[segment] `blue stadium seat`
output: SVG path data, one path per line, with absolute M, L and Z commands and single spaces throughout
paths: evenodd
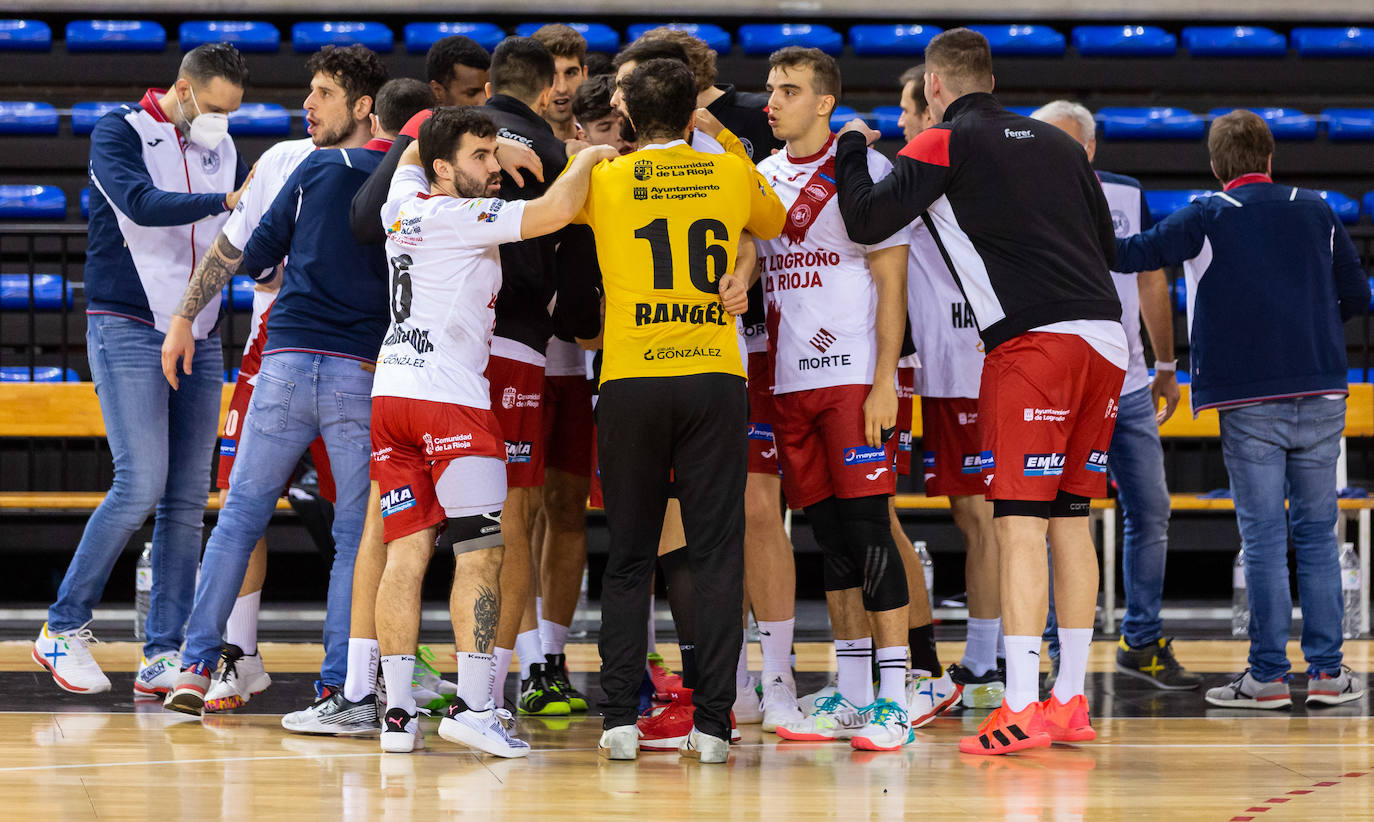
M 89 186 L 82 189 L 80 197 L 80 212 L 83 219 L 89 219 L 90 208 L 91 190 Z
M 904 134 L 899 122 L 902 112 L 901 106 L 882 106 L 875 108 L 868 119 L 881 134 L 884 139 L 904 139 Z
M 506 37 L 505 31 L 498 26 L 488 22 L 438 22 L 434 23 L 410 23 L 404 27 L 404 38 L 406 51 L 413 54 L 424 54 L 438 40 L 451 36 L 459 35 L 469 37 L 490 52 Z
M 619 49 L 621 41 L 618 33 L 608 25 L 601 23 L 564 23 L 581 34 L 587 42 L 587 51 L 596 52 L 613 53 Z M 520 24 L 515 31 L 518 36 L 528 37 L 548 22 L 559 22 L 557 21 L 547 21 L 543 22 Z
M 1075 27 L 1072 32 L 1073 44 L 1081 56 L 1172 56 L 1177 50 L 1177 37 L 1158 26 L 1108 25 L 1087 25 Z
M 242 311 L 251 310 L 255 284 L 251 277 L 244 275 L 236 275 L 231 280 L 222 290 L 222 298 L 231 305 L 233 310 Z
M 326 45 L 345 46 L 359 44 L 379 53 L 389 53 L 393 47 L 393 34 L 390 28 L 379 22 L 351 21 L 335 21 L 331 22 L 307 22 L 297 23 L 292 26 L 292 45 L 295 52 L 302 53 L 311 53 L 319 51 Z
M 1370 307 L 1371 311 L 1374 311 L 1374 277 L 1370 277 L 1369 281 L 1371 288 L 1371 296 Z
M 1203 117 L 1183 109 L 1168 107 L 1109 107 L 1098 110 L 1096 118 L 1102 125 L 1104 139 L 1137 139 L 1144 140 L 1199 139 L 1205 134 L 1205 123 Z
M 58 116 L 55 107 L 48 103 L 38 102 L 0 102 L 0 134 L 56 134 L 58 130 Z
M 857 116 L 856 110 L 851 107 L 842 105 L 837 105 L 832 113 L 830 120 L 830 126 L 832 131 L 838 131 L 846 124 Z
M 861 24 L 850 27 L 849 40 L 855 55 L 872 56 L 899 56 L 906 55 L 921 57 L 928 42 L 943 31 L 940 27 L 916 24 Z
M 240 108 L 229 115 L 230 133 L 236 136 L 284 136 L 290 134 L 290 115 L 283 106 L 273 103 L 243 103 Z
M 1327 124 L 1328 138 L 1333 141 L 1352 140 L 1374 140 L 1374 109 L 1326 109 L 1321 113 Z
M 1212 194 L 1210 190 L 1146 190 L 1145 195 L 1151 218 L 1155 222 L 1161 221 L 1177 210 L 1185 206 L 1194 199 Z
M 1360 217 L 1360 202 L 1340 192 L 1328 190 L 1318 190 L 1315 192 L 1326 201 L 1336 215 L 1344 224 L 1349 225 L 1357 223 Z
M 793 45 L 818 48 L 828 54 L 839 55 L 843 49 L 843 37 L 830 26 L 819 24 L 783 23 L 779 24 L 746 24 L 739 28 L 739 41 L 745 55 L 767 55 L 780 48 Z
M 50 51 L 52 43 L 51 30 L 47 23 L 38 20 L 16 19 L 0 20 L 0 51 Z
M 144 51 L 153 52 L 165 50 L 166 45 L 166 32 L 160 24 L 151 21 L 133 20 L 78 20 L 67 24 L 65 37 L 67 52 L 135 52 Z
M 1291 30 L 1291 42 L 1301 57 L 1367 57 L 1374 56 L 1374 28 L 1351 27 L 1327 28 L 1299 27 Z
M 55 310 L 64 307 L 71 308 L 73 304 L 75 285 L 69 281 L 64 289 L 61 276 L 48 274 L 36 274 L 31 277 L 26 274 L 0 274 L 0 310 L 27 310 L 30 305 L 30 282 L 32 281 L 33 307 L 38 310 Z
M 1180 276 L 1172 280 L 1170 284 L 1170 292 L 1175 310 L 1179 312 L 1186 312 L 1186 282 L 1184 277 Z
M 0 219 L 63 219 L 66 215 L 66 198 L 61 189 L 55 186 L 41 185 L 0 185 Z
M 240 373 L 240 368 L 234 368 L 225 371 L 225 383 L 235 383 Z
M 1276 140 L 1311 140 L 1316 138 L 1319 119 L 1295 109 L 1285 108 L 1253 108 L 1249 110 L 1260 116 L 1267 124 Z M 1235 109 L 1232 108 L 1217 108 L 1210 111 L 1208 116 L 1213 119 L 1229 113 Z
M 1366 382 L 1366 370 L 1361 368 L 1348 368 L 1347 382 L 1353 383 Z
M 58 367 L 35 367 L 31 375 L 28 366 L 7 366 L 0 368 L 0 382 L 76 382 L 81 380 L 75 369 L 69 368 L 64 370 Z
M 90 134 L 97 120 L 109 112 L 117 109 L 126 104 L 122 103 L 100 101 L 102 102 L 83 102 L 74 104 L 72 108 L 72 130 L 75 135 L 85 135 Z
M 280 33 L 274 25 L 260 21 L 229 20 L 225 21 L 193 21 L 182 23 L 179 28 L 179 43 L 182 50 L 187 51 L 203 44 L 224 42 L 234 45 L 240 52 L 275 53 L 280 49 Z
M 1022 116 L 1029 117 L 1038 109 L 1038 106 L 1006 106 L 1007 110 Z
M 1281 57 L 1287 53 L 1287 41 L 1284 35 L 1268 28 L 1245 26 L 1189 26 L 1182 29 L 1182 41 L 1191 55 L 1197 57 Z
M 968 26 L 973 30 L 983 34 L 988 40 L 992 53 L 999 56 L 1017 55 L 1024 56 L 1058 56 L 1064 54 L 1066 47 L 1066 38 L 1062 33 L 1048 26 L 1037 24 L 1024 25 L 1020 24 L 980 24 Z
M 726 30 L 716 24 L 706 23 L 636 23 L 627 28 L 627 38 L 631 41 L 636 40 L 649 30 L 664 25 L 670 28 L 686 32 L 704 41 L 708 46 L 719 54 L 724 55 L 730 51 L 732 43 L 732 38 Z
M 1374 218 L 1374 192 L 1368 192 L 1363 199 L 1363 213 L 1369 217 Z

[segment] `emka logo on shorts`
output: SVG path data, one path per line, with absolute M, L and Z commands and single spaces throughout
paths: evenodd
M 977 474 L 983 472 L 983 455 L 980 453 L 962 455 L 962 465 L 961 472 L 964 474 Z
M 416 502 L 410 485 L 406 485 L 382 494 L 380 499 L 383 518 L 416 506 Z
M 904 430 L 899 433 L 898 440 L 898 450 L 902 452 L 911 452 L 913 449 L 913 437 L 910 431 Z
M 1108 465 L 1108 452 L 1093 449 L 1090 452 L 1085 466 L 1088 471 L 1099 473 L 1106 473 Z
M 879 463 L 886 462 L 886 452 L 884 448 L 866 447 L 852 447 L 844 450 L 843 455 L 843 461 L 845 465 L 856 465 L 868 463 Z
M 531 463 L 532 443 L 527 441 L 506 441 L 507 463 Z
M 1027 454 L 1024 458 L 1024 476 L 1062 476 L 1066 456 L 1062 453 L 1050 453 L 1048 454 Z
M 758 423 L 749 423 L 747 434 L 749 440 L 758 440 L 770 442 L 774 442 L 774 436 L 772 428 L 770 424 Z

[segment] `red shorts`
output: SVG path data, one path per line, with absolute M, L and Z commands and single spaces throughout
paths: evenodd
M 591 440 L 591 475 L 589 485 L 589 508 L 604 509 L 604 501 L 601 484 L 597 451 L 597 435 L 595 423 L 593 426 Z
M 748 430 L 749 447 L 748 472 L 777 476 L 780 471 L 774 434 L 774 424 L 776 417 L 775 397 L 772 392 L 772 377 L 767 354 L 761 352 L 748 354 L 748 391 L 750 414 Z
M 991 453 L 984 454 L 980 432 L 978 399 L 972 398 L 944 398 L 922 397 L 921 404 L 923 423 L 923 457 L 925 488 L 927 496 L 950 496 L 985 495 L 991 474 L 984 474 L 984 460 L 991 462 Z
M 222 433 L 217 466 L 216 489 L 228 490 L 231 471 L 235 460 L 241 428 L 251 400 L 253 387 L 248 381 L 257 371 L 256 366 L 250 374 L 240 371 L 225 419 Z M 315 467 L 320 495 L 332 504 L 336 501 L 336 490 L 324 441 L 318 437 L 310 444 L 310 451 Z
M 914 368 L 900 367 L 897 371 L 898 408 L 896 426 L 897 447 L 894 463 L 894 469 L 898 475 L 910 475 L 913 443 L 912 427 L 914 416 Z
M 593 457 L 592 382 L 581 376 L 546 376 L 542 420 L 545 466 L 581 477 L 587 477 L 591 474 Z
M 986 495 L 990 500 L 1052 501 L 1060 491 L 1094 499 L 1107 495 L 1107 454 L 1115 424 L 1124 371 L 1105 359 L 1080 337 L 1070 334 L 1031 332 L 1004 342 L 986 356 L 980 389 L 979 416 L 984 452 L 991 452 L 992 476 Z
M 371 421 L 372 453 L 369 477 L 379 484 L 385 541 L 389 542 L 445 522 L 447 513 L 436 497 L 435 485 L 452 460 L 465 457 L 484 457 L 503 459 L 506 453 L 499 424 L 491 411 L 452 404 L 387 396 L 373 398 Z
M 490 386 L 492 410 L 505 437 L 508 487 L 538 487 L 543 485 L 545 454 L 543 439 L 542 407 L 545 379 L 543 366 L 491 355 L 486 373 Z
M 782 470 L 782 485 L 790 508 L 799 509 L 833 496 L 847 498 L 895 494 L 896 481 L 892 467 L 897 438 L 890 438 L 885 447 L 873 448 L 867 446 L 862 406 L 871 388 L 864 385 L 844 385 L 776 395 L 777 427 L 776 438 Z

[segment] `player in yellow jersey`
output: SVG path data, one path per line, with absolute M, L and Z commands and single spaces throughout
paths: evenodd
M 746 284 L 731 274 L 742 230 L 763 238 L 777 237 L 785 219 L 781 202 L 749 163 L 736 155 L 696 152 L 683 141 L 692 124 L 696 95 L 693 73 L 679 61 L 653 58 L 635 68 L 622 88 L 627 113 L 635 128 L 639 150 L 596 167 L 580 220 L 594 228 L 606 302 L 603 363 L 597 416 L 601 479 L 610 534 L 609 561 L 603 584 L 601 640 L 604 729 L 600 744 L 603 757 L 635 759 L 638 746 L 636 720 L 653 562 L 672 471 L 695 578 L 698 680 L 694 694 L 695 726 L 679 751 L 706 763 L 727 760 L 734 671 L 741 631 L 743 499 L 747 462 L 745 370 L 735 318 L 747 308 Z

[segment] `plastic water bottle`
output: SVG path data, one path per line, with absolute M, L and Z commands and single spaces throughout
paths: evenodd
M 1250 609 L 1245 574 L 1243 548 L 1238 553 L 1233 565 L 1233 592 L 1231 632 L 1233 637 L 1247 637 L 1250 617 Z
M 146 639 L 145 632 L 146 622 L 149 611 L 153 576 L 151 561 L 152 542 L 148 542 L 140 554 L 136 566 L 135 589 L 135 604 L 134 633 L 137 640 L 142 641 Z
M 1345 542 L 1340 553 L 1341 583 L 1343 598 L 1343 609 L 1342 632 L 1345 639 L 1357 638 L 1360 632 L 1360 601 L 1361 571 L 1358 557 L 1355 551 L 1353 543 Z
M 928 596 L 928 602 L 933 612 L 933 584 L 934 578 L 933 561 L 927 549 L 926 541 L 919 540 L 914 542 L 915 552 L 921 565 Z

